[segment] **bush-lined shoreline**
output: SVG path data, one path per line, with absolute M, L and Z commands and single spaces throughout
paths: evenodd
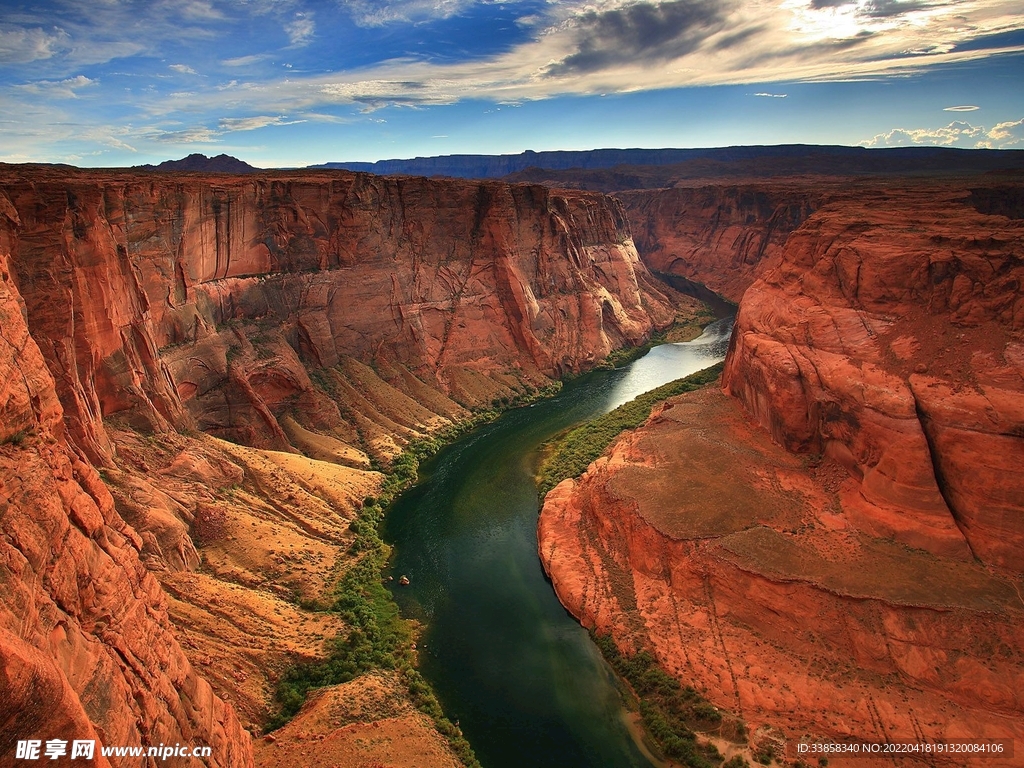
M 556 485 L 563 480 L 580 476 L 592 462 L 600 456 L 616 437 L 624 431 L 638 427 L 647 419 L 653 406 L 664 399 L 695 390 L 717 380 L 723 369 L 723 363 L 719 363 L 688 376 L 668 383 L 641 395 L 609 412 L 577 427 L 552 441 L 540 466 L 537 477 L 540 500 Z
M 416 482 L 420 463 L 474 429 L 497 418 L 505 410 L 555 395 L 561 387 L 561 381 L 527 394 L 500 407 L 477 411 L 471 418 L 449 426 L 430 437 L 413 441 L 386 467 L 375 467 L 386 474 L 379 496 L 366 498 L 350 527 L 356 535 L 348 551 L 359 558 L 339 579 L 325 604 L 305 604 L 304 609 L 336 612 L 349 628 L 347 635 L 332 639 L 327 658 L 297 664 L 286 670 L 278 681 L 275 697 L 280 709 L 268 721 L 264 730 L 270 732 L 283 726 L 299 712 L 311 690 L 345 683 L 373 670 L 395 671 L 407 689 L 412 704 L 431 718 L 454 752 L 467 768 L 479 768 L 480 764 L 460 729 L 446 717 L 430 685 L 416 669 L 414 623 L 402 618 L 398 607 L 383 580 L 391 551 L 379 533 L 386 510 L 398 495 Z

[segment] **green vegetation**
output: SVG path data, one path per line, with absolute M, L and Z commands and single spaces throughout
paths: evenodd
M 558 440 L 542 463 L 538 477 L 539 491 L 542 497 L 563 479 L 578 476 L 593 462 L 622 431 L 637 427 L 647 419 L 654 404 L 669 397 L 691 391 L 717 380 L 723 369 L 723 364 L 719 363 L 689 376 L 671 382 L 641 395 L 629 402 L 570 431 Z
M 731 731 L 734 737 L 741 737 L 745 732 L 741 722 L 731 719 L 727 723 L 722 713 L 692 687 L 684 686 L 657 666 L 654 658 L 648 651 L 641 651 L 630 657 L 621 654 L 611 637 L 594 635 L 594 641 L 616 673 L 627 682 L 639 699 L 639 709 L 645 730 L 652 737 L 666 757 L 694 768 L 714 768 L 722 764 L 722 756 L 713 744 L 700 742 L 695 731 Z M 738 763 L 735 758 L 726 763 L 727 768 L 739 768 L 747 763 L 740 757 Z
M 410 623 L 402 618 L 389 590 L 384 586 L 382 575 L 391 551 L 380 537 L 379 530 L 386 509 L 399 494 L 416 481 L 420 462 L 436 453 L 440 448 L 480 425 L 496 418 L 501 411 L 495 409 L 478 410 L 469 420 L 445 428 L 431 437 L 413 441 L 387 467 L 384 483 L 378 497 L 365 497 L 360 512 L 349 528 L 356 534 L 349 551 L 360 558 L 337 582 L 329 605 L 302 604 L 303 608 L 337 612 L 349 628 L 348 636 L 339 636 L 331 642 L 327 658 L 294 666 L 287 670 L 279 680 L 275 696 L 281 709 L 267 724 L 268 731 L 282 727 L 299 711 L 311 689 L 344 683 L 373 670 L 395 670 L 406 686 L 413 704 L 432 719 L 460 759 L 469 768 L 477 768 L 479 764 L 470 745 L 457 726 L 446 717 L 428 682 L 415 670 L 414 634 Z M 543 390 L 530 390 L 507 404 L 516 405 L 554 394 L 561 385 L 557 384 Z
M 345 573 L 336 585 L 329 610 L 337 612 L 350 628 L 349 635 L 333 639 L 328 658 L 291 667 L 280 680 L 275 694 L 281 711 L 268 722 L 267 731 L 284 725 L 300 710 L 310 689 L 344 683 L 372 670 L 395 670 L 408 689 L 413 704 L 433 719 L 438 729 L 447 739 L 460 760 L 469 768 L 480 766 L 471 747 L 459 730 L 444 714 L 429 685 L 414 667 L 413 632 L 410 623 L 402 619 L 397 606 L 381 580 L 389 555 L 389 548 L 378 535 L 385 509 L 398 494 L 416 480 L 420 460 L 434 453 L 445 441 L 439 438 L 416 441 L 392 462 L 379 497 L 367 497 L 357 517 L 349 526 L 356 536 L 349 551 L 360 556 L 358 562 Z M 459 433 L 468 427 L 460 425 L 451 429 Z
M 608 369 L 621 367 L 643 356 L 654 347 L 667 342 L 690 340 L 698 335 L 698 331 L 702 329 L 715 320 L 714 312 L 705 304 L 693 317 L 679 318 L 668 328 L 653 333 L 647 343 L 636 347 L 625 347 L 611 352 L 597 367 L 601 369 Z M 690 332 L 681 338 L 677 338 L 681 332 Z
M 0 441 L 0 445 L 9 444 L 16 446 L 21 445 L 28 436 L 33 433 L 29 430 L 23 429 L 9 435 L 2 441 Z
M 758 747 L 753 756 L 756 762 L 762 765 L 770 765 L 775 758 L 775 751 L 772 745 L 767 743 Z
M 327 609 L 338 613 L 350 629 L 347 636 L 333 639 L 327 659 L 292 666 L 280 679 L 275 695 L 281 710 L 267 724 L 267 731 L 284 725 L 300 710 L 310 689 L 344 683 L 372 670 L 395 670 L 407 688 L 413 704 L 433 719 L 437 728 L 447 739 L 460 760 L 469 768 L 477 768 L 479 764 L 471 747 L 458 728 L 447 718 L 429 685 L 415 668 L 415 655 L 412 647 L 414 635 L 410 623 L 401 618 L 398 607 L 381 579 L 390 550 L 378 533 L 386 506 L 417 477 L 419 461 L 435 452 L 442 442 L 425 440 L 410 445 L 392 464 L 379 497 L 367 497 L 357 517 L 350 526 L 356 536 L 350 551 L 360 556 L 356 564 L 343 575 L 334 589 L 333 602 Z

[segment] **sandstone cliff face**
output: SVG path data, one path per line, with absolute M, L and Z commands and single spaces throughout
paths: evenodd
M 780 180 L 735 184 L 722 183 L 700 186 L 697 182 L 669 189 L 618 192 L 615 196 L 622 201 L 637 248 L 645 264 L 654 271 L 700 283 L 734 302 L 738 302 L 747 288 L 781 252 L 790 234 L 806 220 L 831 193 L 832 181 L 823 179 L 812 184 L 789 180 Z
M 844 499 L 844 506 L 866 531 L 895 538 L 936 553 L 976 557 L 988 564 L 1024 571 L 1024 298 L 1019 287 L 1024 283 L 1024 225 L 1005 217 L 982 214 L 962 203 L 962 193 L 934 189 L 863 196 L 824 208 L 789 239 L 783 260 L 748 291 L 738 317 L 723 384 L 781 444 L 793 451 L 823 452 L 841 462 L 860 482 L 857 492 Z
M 498 184 L 374 178 L 342 173 L 202 177 L 5 167 L 0 174 L 0 508 L 3 521 L 0 627 L 0 755 L 11 755 L 16 738 L 94 738 L 108 745 L 195 744 L 213 747 L 213 765 L 252 765 L 248 728 L 263 722 L 278 673 L 297 660 L 319 657 L 326 639 L 344 631 L 336 617 L 299 610 L 297 599 L 319 600 L 347 562 L 351 522 L 365 496 L 377 494 L 381 475 L 369 471 L 370 457 L 386 462 L 408 442 L 468 416 L 469 409 L 530 391 L 565 371 L 578 371 L 673 319 L 674 309 L 640 264 L 618 205 L 604 197 Z M 410 745 L 431 743 L 439 766 L 453 759 L 422 719 L 410 716 Z
M 4 536 L 0 546 L 3 577 L 0 581 L 0 752 L 5 762 L 13 756 L 17 739 L 99 739 L 103 744 L 126 745 L 189 744 L 213 747 L 212 766 L 251 766 L 250 740 L 232 711 L 194 670 L 175 638 L 161 586 L 139 561 L 140 537 L 115 511 L 113 499 L 94 468 L 63 441 L 62 412 L 50 374 L 25 322 L 24 309 L 13 281 L 8 255 L 0 256 L 0 326 L 4 350 L 0 358 L 0 381 L 0 519 Z M 108 764 L 99 755 L 96 764 Z
M 796 228 L 743 295 L 723 378 L 724 393 L 708 390 L 667 401 L 642 428 L 623 437 L 577 481 L 565 481 L 547 496 L 539 525 L 540 554 L 562 602 L 586 625 L 612 633 L 622 647 L 650 646 L 666 667 L 754 725 L 769 724 L 794 734 L 888 738 L 1020 737 L 1024 704 L 1019 695 L 1024 646 L 1021 630 L 1024 515 L 1024 345 L 1024 228 L 988 195 L 951 185 L 906 183 L 901 187 L 873 187 L 826 202 Z
M 578 480 L 566 480 L 547 495 L 539 524 L 540 557 L 562 603 L 586 626 L 611 635 L 626 650 L 650 648 L 667 670 L 703 691 L 717 705 L 742 716 L 753 734 L 766 726 L 785 735 L 788 756 L 796 759 L 795 742 L 804 734 L 829 740 L 850 736 L 874 741 L 970 738 L 1021 738 L 1024 707 L 1020 694 L 1024 664 L 1023 606 L 1013 574 L 992 574 L 980 564 L 932 555 L 862 533 L 844 511 L 840 500 L 856 483 L 830 460 L 809 469 L 803 459 L 773 444 L 766 432 L 750 425 L 734 401 L 713 388 L 666 401 L 643 427 L 621 439 Z M 985 758 L 978 765 L 1020 764 Z
M 10 172 L 5 180 L 7 206 L 22 220 L 13 260 L 35 334 L 55 376 L 74 440 L 96 461 L 109 462 L 111 448 L 97 417 L 117 415 L 137 427 L 188 426 L 250 444 L 286 449 L 290 440 L 276 417 L 287 409 L 314 416 L 301 426 L 344 438 L 361 427 L 326 400 L 310 380 L 306 368 L 333 368 L 347 358 L 382 364 L 392 375 L 383 377 L 399 390 L 418 388 L 408 375 L 466 406 L 479 405 L 589 365 L 624 343 L 641 341 L 653 326 L 669 323 L 672 310 L 640 264 L 620 210 L 606 198 L 585 193 L 562 195 L 537 187 L 332 174 L 202 178 L 78 172 L 64 179 L 42 171 L 28 175 Z

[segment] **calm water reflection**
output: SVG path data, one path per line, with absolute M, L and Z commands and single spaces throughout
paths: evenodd
M 586 633 L 560 606 L 538 563 L 536 536 L 538 501 L 533 475 L 538 445 L 566 427 L 609 410 L 648 390 L 724 359 L 732 324 L 729 318 L 710 325 L 701 338 L 689 343 L 661 345 L 624 369 L 591 374 L 566 386 L 557 397 L 510 412 L 451 446 L 423 466 L 421 483 L 403 495 L 388 513 L 385 535 L 395 546 L 393 573 L 409 575 L 411 585 L 394 591 L 404 613 L 427 624 L 421 647 L 422 673 L 432 682 L 448 713 L 460 723 L 485 768 L 628 766 L 649 766 L 627 731 L 615 680 Z

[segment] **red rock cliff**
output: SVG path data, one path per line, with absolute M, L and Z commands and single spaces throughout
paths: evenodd
M 250 740 L 234 713 L 195 671 L 175 638 L 161 586 L 139 561 L 140 537 L 115 511 L 113 499 L 94 468 L 65 441 L 62 409 L 44 359 L 25 322 L 25 309 L 11 275 L 9 231 L 0 246 L 0 521 L 3 532 L 0 547 L 0 765 L 12 762 L 17 739 L 99 739 L 102 744 L 134 746 L 178 743 L 213 748 L 210 762 L 189 761 L 192 765 L 252 766 Z M 109 764 L 97 753 L 96 765 Z
M 643 427 L 621 438 L 577 480 L 566 480 L 546 497 L 539 525 L 540 555 L 562 601 L 586 626 L 612 633 L 621 647 L 652 647 L 664 666 L 757 726 L 781 727 L 786 735 L 853 736 L 872 739 L 1022 737 L 1021 671 L 1024 667 L 1021 586 L 1024 558 L 1024 225 L 997 195 L 934 182 L 882 186 L 877 183 L 823 205 L 798 227 L 743 295 L 723 379 L 725 393 L 712 389 L 668 400 Z M 1019 764 L 1020 756 L 992 764 Z
M 703 285 L 737 303 L 745 291 L 770 261 L 779 255 L 789 236 L 829 196 L 833 182 L 825 179 L 812 183 L 780 179 L 736 184 L 720 182 L 701 185 L 695 181 L 670 189 L 628 191 L 615 193 L 624 206 L 638 250 L 645 264 L 655 272 L 682 277 Z
M 344 418 L 313 389 L 306 368 L 331 368 L 347 357 L 396 365 L 468 406 L 591 364 L 616 347 L 642 340 L 655 324 L 669 323 L 672 311 L 639 262 L 620 209 L 606 197 L 584 193 L 557 194 L 540 187 L 402 178 L 383 178 L 345 173 L 201 177 L 79 172 L 9 171 L 4 180 L 8 207 L 22 220 L 12 259 L 28 309 L 29 323 L 55 376 L 74 440 L 98 462 L 111 454 L 99 417 L 117 415 L 142 428 L 196 424 L 203 430 L 245 442 L 285 448 L 289 443 L 275 415 L 300 400 L 318 414 L 322 427 L 341 428 Z
M 789 238 L 782 261 L 751 287 L 740 309 L 723 383 L 780 444 L 791 450 L 824 453 L 842 463 L 859 482 L 857 492 L 844 498 L 844 505 L 866 530 L 941 554 L 972 555 L 989 564 L 1024 571 L 1024 277 L 1024 223 L 1001 216 L 983 214 L 966 204 L 964 192 L 927 188 L 865 194 L 824 208 Z
M 13 753 L 14 739 L 95 738 L 108 745 L 197 744 L 213 747 L 212 766 L 251 766 L 253 753 L 234 706 L 253 724 L 264 717 L 275 674 L 297 657 L 316 657 L 324 638 L 342 630 L 331 617 L 300 615 L 293 595 L 316 600 L 335 578 L 353 534 L 347 526 L 362 499 L 379 487 L 379 475 L 311 460 L 368 466 L 367 452 L 385 460 L 405 442 L 465 416 L 468 408 L 523 393 L 566 371 L 578 371 L 673 319 L 674 309 L 640 263 L 618 204 L 597 194 L 555 194 L 543 188 L 332 173 L 205 177 L 8 167 L 0 169 L 0 559 L 0 763 Z M 199 430 L 271 452 L 173 432 Z M 177 634 L 220 693 L 195 672 Z

